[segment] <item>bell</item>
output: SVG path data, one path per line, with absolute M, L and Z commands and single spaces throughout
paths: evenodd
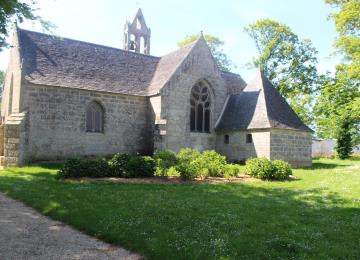
M 130 48 L 128 49 L 132 50 L 135 50 L 135 43 L 136 42 L 132 41 L 130 43 Z

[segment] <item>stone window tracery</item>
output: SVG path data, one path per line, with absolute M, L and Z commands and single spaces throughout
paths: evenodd
M 211 103 L 210 90 L 209 85 L 205 82 L 201 81 L 195 84 L 191 91 L 190 98 L 190 130 L 193 132 L 210 132 L 210 125 Z

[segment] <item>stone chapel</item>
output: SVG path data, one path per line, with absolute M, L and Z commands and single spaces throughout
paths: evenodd
M 140 8 L 133 21 L 125 23 L 123 49 L 119 49 L 76 40 L 52 36 L 15 27 L 9 63 L 4 84 L 1 107 L 0 144 L 0 162 L 3 166 L 22 165 L 37 161 L 58 160 L 76 156 L 99 156 L 123 152 L 135 152 L 150 154 L 156 149 L 168 149 L 176 152 L 182 148 L 189 147 L 201 150 L 213 149 L 234 161 L 242 161 L 251 157 L 262 157 L 285 160 L 295 166 L 311 165 L 311 143 L 312 131 L 300 119 L 260 70 L 248 85 L 238 74 L 219 70 L 202 34 L 191 44 L 160 57 L 150 56 L 150 43 L 151 33 Z

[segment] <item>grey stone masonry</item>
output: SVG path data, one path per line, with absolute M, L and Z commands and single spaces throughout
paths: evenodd
M 149 144 L 149 140 L 152 140 L 150 124 L 147 116 L 149 104 L 148 98 L 144 97 L 117 94 L 55 87 L 34 85 L 29 84 L 27 87 L 27 103 L 29 114 L 29 136 L 30 138 L 29 149 L 31 160 L 49 160 L 66 158 L 74 156 L 95 155 L 107 155 L 119 152 L 134 152 L 149 153 L 152 149 Z M 86 132 L 85 124 L 87 105 L 93 101 L 98 102 L 104 109 L 105 114 L 104 119 L 104 133 Z

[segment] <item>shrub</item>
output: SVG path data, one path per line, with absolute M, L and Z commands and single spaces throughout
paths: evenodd
M 98 158 L 94 160 L 77 158 L 73 158 L 67 160 L 61 168 L 58 174 L 58 178 L 69 178 L 92 177 L 105 177 L 110 175 L 110 169 L 108 164 L 106 160 L 102 158 Z
M 177 170 L 175 166 L 173 166 L 169 168 L 166 173 L 166 176 L 180 176 L 180 172 Z
M 124 174 L 125 169 L 128 162 L 131 156 L 130 154 L 124 153 L 117 153 L 110 159 L 109 164 L 111 170 L 114 177 L 122 177 Z
M 284 180 L 288 178 L 292 173 L 292 171 L 291 167 L 287 162 L 280 160 L 273 160 L 272 163 L 275 169 L 272 178 L 278 180 Z
M 234 177 L 238 176 L 241 172 L 241 166 L 236 164 L 228 164 L 225 166 L 224 177 L 227 178 Z
M 201 155 L 199 151 L 189 148 L 183 148 L 185 149 L 181 149 L 177 155 L 177 159 L 178 163 L 176 167 L 176 169 L 180 174 L 181 178 L 185 180 L 190 180 L 200 176 L 200 172 L 198 170 L 198 164 L 199 163 L 195 162 L 200 156 Z
M 223 176 L 225 171 L 226 161 L 225 157 L 219 154 L 212 150 L 205 151 L 201 153 L 196 150 L 188 148 L 180 150 L 177 156 L 178 162 L 177 169 L 180 173 L 181 177 L 186 180 L 193 179 L 197 177 L 216 176 Z
M 155 168 L 155 160 L 148 156 L 141 156 L 134 154 L 122 153 L 118 153 L 113 156 L 109 162 L 110 168 L 113 176 L 118 177 L 132 178 L 141 177 L 150 177 L 154 176 Z
M 256 178 L 272 180 L 284 180 L 292 173 L 291 168 L 289 164 L 283 161 L 279 160 L 271 161 L 265 158 L 253 158 L 248 160 L 247 159 L 245 169 L 246 173 Z
M 246 161 L 246 163 L 245 170 L 246 168 L 246 173 L 256 178 L 265 179 L 271 179 L 273 174 L 274 168 L 272 164 L 268 159 L 264 158 L 253 158 Z
M 213 150 L 209 150 L 202 152 L 199 158 L 197 159 L 200 165 L 200 170 L 204 172 L 205 176 L 220 177 L 224 175 L 226 164 L 226 160 L 225 156 L 223 156 L 217 153 Z
M 161 176 L 168 176 L 168 171 L 169 169 L 177 164 L 177 158 L 175 153 L 171 151 L 167 150 L 156 150 L 153 156 L 154 159 L 156 163 L 156 175 Z

